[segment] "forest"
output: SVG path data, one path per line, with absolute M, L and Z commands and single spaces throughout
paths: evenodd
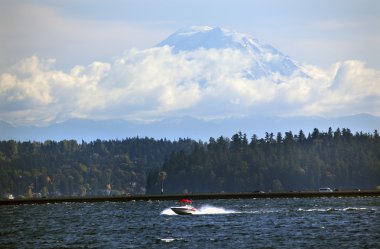
M 0 194 L 9 193 L 23 198 L 53 196 L 80 196 L 144 194 L 146 190 L 146 175 L 151 169 L 161 168 L 166 156 L 175 151 L 188 151 L 195 142 L 189 139 L 180 139 L 174 142 L 163 139 L 159 140 L 148 138 L 141 138 L 135 137 L 122 140 L 116 140 L 84 142 L 79 143 L 75 140 L 32 142 L 0 141 Z
M 208 142 L 196 141 L 188 138 L 175 141 L 136 137 L 119 140 L 98 140 L 90 142 L 72 140 L 36 142 L 28 141 L 0 141 L 0 194 L 10 193 L 20 198 L 63 196 L 126 195 L 143 194 L 180 193 L 248 192 L 263 191 L 311 191 L 327 186 L 336 189 L 374 189 L 380 187 L 380 140 L 378 132 L 370 133 L 354 133 L 346 128 L 334 131 L 330 128 L 327 132 L 321 132 L 317 129 L 306 136 L 301 129 L 296 135 L 290 131 L 283 134 L 266 133 L 265 137 L 259 138 L 255 135 L 249 138 L 240 132 L 229 137 L 210 138 Z
M 190 154 L 182 151 L 172 152 L 169 158 L 164 162 L 162 170 L 165 174 L 164 178 L 157 178 L 158 172 L 152 172 L 148 175 L 147 186 L 147 193 L 156 193 L 162 184 L 166 193 L 234 192 L 283 191 L 315 191 L 322 187 L 329 187 L 340 190 L 367 189 L 380 188 L 380 140 L 377 130 L 373 134 L 357 133 L 353 135 L 349 129 L 338 129 L 334 132 L 331 128 L 326 132 L 320 132 L 317 128 L 306 137 L 302 130 L 297 135 L 291 132 L 279 133 L 266 133 L 265 137 L 260 139 L 255 134 L 248 140 L 246 134 L 238 133 L 229 138 L 221 137 L 217 139 L 211 138 L 208 143 L 204 144 L 199 143 L 195 144 Z

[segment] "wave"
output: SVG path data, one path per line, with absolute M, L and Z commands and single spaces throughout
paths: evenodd
M 315 208 L 305 209 L 301 208 L 297 209 L 297 211 L 306 212 L 327 212 L 344 211 L 377 211 L 374 209 L 372 209 L 360 207 L 347 207 L 345 208 Z
M 158 238 L 157 240 L 161 242 L 168 243 L 170 243 L 176 241 L 180 241 L 184 239 L 182 238 L 174 238 L 168 237 L 170 238 Z

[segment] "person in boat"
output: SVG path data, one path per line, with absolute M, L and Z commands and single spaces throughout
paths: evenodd
M 192 204 L 192 200 L 188 199 L 181 199 L 177 202 L 181 205 L 184 206 Z

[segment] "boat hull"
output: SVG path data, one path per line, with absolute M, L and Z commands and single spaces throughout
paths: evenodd
M 190 206 L 185 206 L 187 207 L 171 207 L 171 210 L 177 214 L 180 215 L 190 215 L 195 213 L 196 211 L 196 209 L 195 208 Z

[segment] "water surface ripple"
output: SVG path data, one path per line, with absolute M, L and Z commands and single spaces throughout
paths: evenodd
M 99 203 L 82 203 L 6 206 L 0 206 L 0 248 L 320 248 L 333 248 L 339 246 L 343 248 L 380 248 L 380 197 L 359 198 L 252 199 L 248 200 L 203 200 L 193 204 L 200 210 L 197 215 L 187 216 L 174 215 L 168 208 L 176 204 L 171 201 L 136 202 L 114 203 L 109 202 Z

